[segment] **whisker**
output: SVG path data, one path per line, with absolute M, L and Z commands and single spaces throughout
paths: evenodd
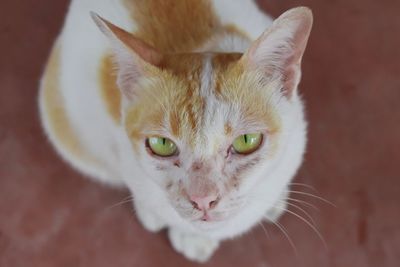
M 307 202 L 307 201 L 297 199 L 288 197 L 289 198 L 285 198 L 288 200 L 299 203 L 303 204 L 307 206 L 316 210 L 316 211 L 320 211 L 316 206 L 312 204 Z
M 315 198 L 320 200 L 336 208 L 337 208 L 337 206 L 331 202 L 319 196 L 317 196 L 313 194 L 305 192 L 289 190 L 287 191 L 291 193 L 303 195 Z
M 268 221 L 275 225 L 284 235 L 288 241 L 294 252 L 297 258 L 298 256 L 298 252 L 296 247 L 294 243 L 290 237 L 286 230 L 279 222 L 275 222 L 270 220 L 266 217 L 265 217 Z
M 269 234 L 262 222 L 261 220 L 260 222 L 257 223 L 262 227 L 262 228 L 265 234 L 268 239 L 270 238 Z
M 105 207 L 105 210 L 108 210 L 124 204 L 132 202 L 133 198 L 134 200 L 133 196 L 130 196 L 126 197 L 122 200 L 121 201 L 111 205 L 107 207 Z
M 302 183 L 291 183 L 288 185 L 298 186 L 302 186 L 310 189 L 316 192 L 317 192 L 319 191 L 314 188 L 316 187 L 313 187 L 313 186 Z
M 297 205 L 293 204 L 294 203 L 285 202 L 286 204 L 295 208 L 299 210 L 307 216 L 307 218 L 309 218 L 313 225 L 317 225 L 316 224 L 314 220 L 310 214 L 305 210 Z
M 284 209 L 286 212 L 296 217 L 308 225 L 317 235 L 322 242 L 326 250 L 328 247 L 325 240 L 322 236 L 320 232 L 319 232 L 317 228 L 308 221 L 301 216 L 296 213 L 286 209 Z

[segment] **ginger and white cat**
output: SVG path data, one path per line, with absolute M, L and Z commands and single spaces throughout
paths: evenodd
M 154 232 L 167 227 L 170 240 L 174 248 L 191 260 L 206 261 L 218 247 L 220 241 L 243 233 L 264 219 L 275 221 L 284 210 L 289 184 L 301 163 L 306 143 L 306 125 L 303 115 L 303 105 L 297 90 L 301 74 L 300 65 L 312 24 L 312 14 L 308 8 L 302 7 L 290 10 L 274 21 L 260 11 L 252 0 L 229 1 L 219 0 L 72 0 L 63 30 L 52 51 L 41 85 L 39 100 L 42 123 L 49 138 L 61 156 L 79 171 L 104 183 L 128 187 L 134 197 L 133 203 L 138 217 L 146 229 Z

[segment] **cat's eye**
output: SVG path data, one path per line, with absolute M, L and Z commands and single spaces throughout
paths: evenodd
M 245 134 L 240 136 L 235 139 L 232 145 L 233 148 L 236 153 L 241 154 L 249 154 L 255 151 L 260 147 L 262 140 L 263 137 L 261 133 L 257 133 L 253 134 Z
M 177 148 L 176 144 L 171 140 L 167 138 L 163 137 L 151 137 L 147 139 L 148 145 L 148 146 L 152 152 L 156 155 L 163 157 L 168 157 L 172 156 L 176 154 L 178 149 Z

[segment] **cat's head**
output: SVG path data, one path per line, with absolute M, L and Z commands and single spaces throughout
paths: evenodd
M 296 91 L 301 75 L 300 64 L 312 24 L 312 14 L 307 8 L 298 8 L 287 12 L 277 19 L 272 26 L 257 39 L 244 54 L 232 53 L 227 54 L 213 53 L 162 54 L 148 44 L 95 15 L 95 20 L 105 34 L 111 39 L 118 68 L 118 85 L 123 95 L 123 124 L 131 142 L 133 151 L 148 175 L 164 192 L 168 200 L 182 218 L 196 225 L 228 220 L 247 208 L 250 203 L 259 197 L 251 194 L 262 180 L 273 179 L 275 169 L 294 153 L 301 155 L 303 151 L 293 152 L 287 145 L 291 127 L 297 123 L 304 127 L 302 117 L 295 114 L 303 111 Z M 290 180 L 282 181 L 279 190 Z

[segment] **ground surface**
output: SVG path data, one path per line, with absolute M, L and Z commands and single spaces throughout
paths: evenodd
M 316 205 L 319 211 L 304 206 L 310 213 L 327 244 L 327 249 L 314 232 L 303 222 L 289 213 L 279 222 L 285 227 L 297 249 L 297 257 L 287 239 L 277 227 L 267 224 L 268 237 L 260 226 L 241 238 L 226 242 L 206 266 L 283 267 L 321 267 L 325 266 L 338 267 L 397 267 L 400 261 L 400 218 L 398 205 L 400 201 L 400 48 L 400 1 L 351 0 L 319 1 L 260 0 L 261 7 L 276 16 L 286 9 L 302 4 L 312 7 L 315 17 L 315 25 L 307 52 L 304 58 L 304 78 L 300 88 L 307 103 L 307 112 L 310 123 L 309 144 L 305 162 L 295 181 L 309 184 L 317 189 L 320 195 L 336 204 L 336 208 L 306 196 L 292 195 Z M 46 140 L 39 125 L 36 102 L 38 81 L 50 48 L 61 26 L 69 2 L 65 0 L 53 1 L 49 0 L 23 1 L 15 0 L 2 2 L 0 13 L 0 266 L 93 266 L 98 267 L 119 266 L 198 266 L 187 261 L 173 251 L 164 233 L 155 235 L 146 232 L 138 223 L 129 205 L 109 207 L 127 197 L 127 192 L 108 189 L 87 180 L 63 163 Z M 295 189 L 315 193 L 307 188 L 295 187 Z

